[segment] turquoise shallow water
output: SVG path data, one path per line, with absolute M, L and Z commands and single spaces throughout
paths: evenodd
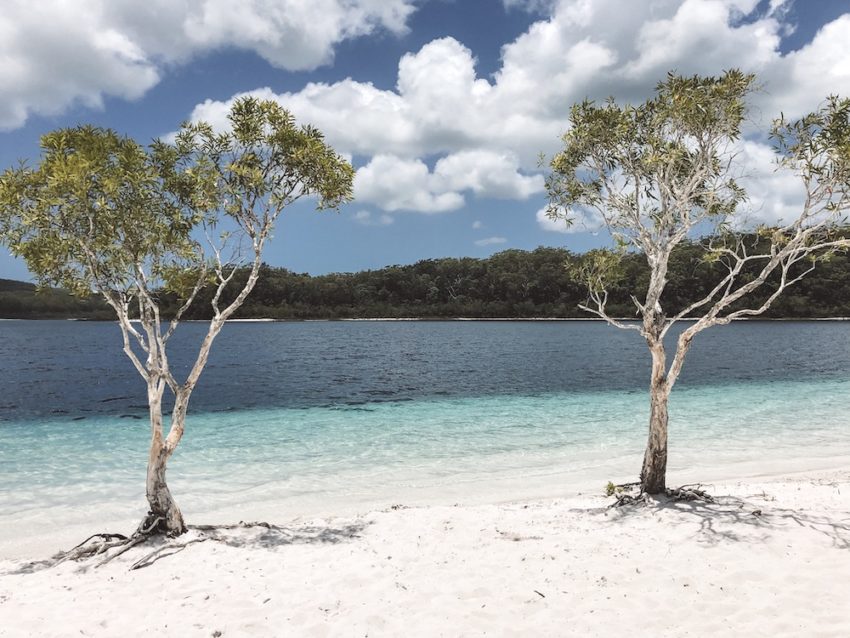
M 645 435 L 647 412 L 645 392 L 604 391 L 387 402 L 345 407 L 259 409 L 191 415 L 182 445 L 170 464 L 169 477 L 173 492 L 189 516 L 213 515 L 236 520 L 254 515 L 286 520 L 295 516 L 369 510 L 394 504 L 478 502 L 575 493 L 584 489 L 601 490 L 607 480 L 628 480 L 637 473 Z M 671 406 L 670 478 L 706 478 L 780 472 L 833 466 L 841 456 L 850 456 L 849 381 L 832 380 L 813 382 L 757 382 L 676 389 Z M 94 517 L 104 520 L 134 519 L 143 513 L 147 430 L 144 421 L 100 417 L 71 423 L 66 420 L 8 423 L 0 431 L 0 449 L 16 451 L 0 467 L 0 524 L 5 536 L 50 522 L 81 525 Z

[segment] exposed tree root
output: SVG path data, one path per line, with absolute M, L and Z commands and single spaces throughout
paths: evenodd
M 54 557 L 55 561 L 51 565 L 57 565 L 68 560 L 77 561 L 102 554 L 115 547 L 121 546 L 129 541 L 128 537 L 121 534 L 109 533 L 99 533 L 91 536 L 70 550 L 58 554 Z
M 619 484 L 614 484 L 609 481 L 605 488 L 606 496 L 611 496 L 629 492 L 635 487 L 640 486 L 640 482 L 634 482 Z
M 638 493 L 637 495 L 634 495 L 624 492 L 623 493 L 617 494 L 614 502 L 608 508 L 613 508 L 631 505 L 648 505 L 650 501 L 649 495 L 643 492 Z
M 628 505 L 644 505 L 649 503 L 648 495 L 639 490 L 637 494 L 633 493 L 634 489 L 640 487 L 640 482 L 633 482 L 614 485 L 611 481 L 606 485 L 606 496 L 614 496 L 615 500 L 608 508 L 620 507 Z
M 701 489 L 702 484 L 693 484 L 691 485 L 684 485 L 677 488 L 668 488 L 664 491 L 668 497 L 680 501 L 693 501 L 697 500 L 709 503 L 714 503 L 715 499 L 708 493 Z
M 187 541 L 174 540 L 162 531 L 162 519 L 149 514 L 130 537 L 120 534 L 102 533 L 93 535 L 69 551 L 58 554 L 49 561 L 27 564 L 28 571 L 52 567 L 69 560 L 82 563 L 90 559 L 101 558 L 93 566 L 99 568 L 138 546 L 155 539 L 160 539 L 161 543 L 157 548 L 134 562 L 129 569 L 136 570 L 149 566 L 161 559 L 180 552 L 189 545 L 207 541 L 238 545 L 245 542 L 238 537 L 226 533 L 230 530 L 259 528 L 263 530 L 255 540 L 270 546 L 300 542 L 321 543 L 334 543 L 347 539 L 356 538 L 363 527 L 355 524 L 336 529 L 316 527 L 290 528 L 273 525 L 266 522 L 240 522 L 236 524 L 214 525 L 192 525 L 187 528 L 193 534 Z
M 147 535 L 139 534 L 132 537 L 115 552 L 109 555 L 99 562 L 95 567 L 99 567 L 114 559 L 128 551 L 134 547 L 145 542 L 151 538 L 151 535 Z
M 130 570 L 135 570 L 150 566 L 158 560 L 177 553 L 183 550 L 190 544 L 204 542 L 210 540 L 214 540 L 209 537 L 200 537 L 191 539 L 183 543 L 175 544 L 169 543 L 146 555 L 131 565 Z
M 614 502 L 608 508 L 613 508 L 631 505 L 647 505 L 651 503 L 650 495 L 641 490 L 636 494 L 631 493 L 632 488 L 640 487 L 640 483 L 627 483 L 621 485 L 613 486 L 615 489 L 608 489 L 608 494 L 616 497 Z M 715 499 L 708 493 L 701 489 L 702 484 L 691 484 L 673 488 L 666 488 L 664 494 L 670 499 L 676 501 L 700 501 L 708 503 L 715 503 Z
M 123 534 L 111 533 L 99 533 L 91 536 L 70 550 L 57 554 L 46 566 L 55 566 L 69 560 L 77 562 L 96 557 L 104 556 L 94 567 L 102 566 L 138 545 L 147 541 L 153 537 L 160 535 L 158 528 L 162 521 L 161 517 L 154 517 L 150 512 L 129 538 Z
M 106 563 L 137 545 L 148 540 L 150 536 L 134 532 L 129 538 L 120 534 L 103 533 L 94 535 L 76 547 L 66 552 L 62 552 L 54 556 L 54 560 L 46 566 L 54 566 L 70 560 L 77 562 L 100 556 L 105 556 L 96 566 L 100 566 Z M 111 553 L 109 551 L 117 548 L 117 551 Z

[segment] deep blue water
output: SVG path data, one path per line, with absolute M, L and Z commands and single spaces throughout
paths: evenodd
M 304 408 L 429 399 L 544 394 L 565 392 L 640 391 L 647 387 L 648 349 L 635 331 L 622 331 L 597 322 L 308 322 L 304 323 L 229 323 L 218 339 L 191 404 L 194 412 L 213 412 L 254 408 Z M 61 416 L 143 416 L 146 408 L 144 384 L 121 351 L 120 328 L 110 323 L 55 321 L 0 321 L 0 419 L 10 421 Z M 850 374 L 850 322 L 742 322 L 708 330 L 697 337 L 679 383 L 689 387 L 757 381 L 844 379 Z M 183 375 L 205 330 L 205 324 L 183 324 L 171 344 L 172 368 Z

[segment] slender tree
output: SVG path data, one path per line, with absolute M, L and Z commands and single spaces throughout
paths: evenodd
M 818 260 L 847 245 L 833 230 L 850 203 L 850 101 L 830 97 L 820 110 L 797 121 L 775 120 L 771 134 L 777 153 L 777 168 L 802 181 L 806 197 L 796 218 L 771 228 L 757 228 L 757 242 L 749 242 L 729 231 L 746 225 L 746 193 L 736 180 L 746 168 L 739 165 L 738 143 L 755 77 L 733 69 L 718 77 L 679 77 L 672 74 L 657 86 L 655 97 L 637 106 L 619 105 L 612 99 L 600 105 L 587 101 L 573 106 L 563 148 L 551 161 L 549 216 L 570 221 L 579 215 L 596 214 L 611 232 L 616 248 L 590 251 L 575 270 L 588 287 L 588 301 L 580 307 L 617 327 L 637 331 L 647 342 L 651 355 L 649 436 L 640 476 L 642 492 L 652 494 L 666 491 L 668 400 L 695 336 L 707 328 L 763 313 L 785 289 L 810 272 Z M 703 245 L 705 260 L 713 264 L 718 276 L 707 294 L 669 315 L 664 310 L 671 251 L 697 233 L 711 237 Z M 644 254 L 650 275 L 645 294 L 636 290 L 633 299 L 640 322 L 627 322 L 611 316 L 606 308 L 610 286 L 621 274 L 622 256 L 631 250 Z M 688 318 L 669 359 L 664 339 L 674 324 Z M 747 305 L 749 295 L 764 286 L 769 292 L 760 302 Z
M 280 212 L 303 197 L 316 196 L 318 208 L 335 208 L 351 198 L 353 168 L 324 142 L 322 135 L 311 127 L 296 125 L 293 116 L 274 102 L 245 98 L 236 102 L 229 114 L 229 130 L 217 134 L 208 123 L 184 124 L 172 144 L 156 140 L 148 149 L 112 131 L 85 126 L 51 132 L 41 139 L 42 156 L 37 166 L 11 169 L 0 175 L 0 236 L 14 254 L 22 256 L 42 285 L 57 284 L 82 295 L 100 294 L 116 313 L 123 338 L 123 350 L 147 386 L 151 436 L 146 486 L 149 511 L 136 534 L 164 533 L 174 536 L 186 531 L 185 521 L 166 483 L 166 466 L 184 434 L 188 404 L 209 356 L 211 346 L 228 319 L 241 306 L 257 282 L 263 253 Z M 177 379 L 168 361 L 167 346 L 183 316 L 206 286 L 212 287 L 212 317 L 194 362 L 185 378 Z M 176 293 L 181 301 L 169 321 L 161 316 L 160 299 L 163 292 Z M 221 301 L 239 266 L 248 270 L 228 304 Z M 164 426 L 163 399 L 167 392 L 174 397 L 169 426 Z

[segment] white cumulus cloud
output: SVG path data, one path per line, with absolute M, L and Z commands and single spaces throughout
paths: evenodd
M 354 192 L 356 200 L 377 205 L 387 211 L 408 210 L 427 213 L 445 212 L 462 207 L 465 202 L 464 192 L 470 191 L 477 196 L 510 199 L 525 199 L 544 190 L 543 177 L 539 175 L 523 175 L 518 171 L 516 158 L 508 153 L 501 154 L 483 150 L 453 153 L 438 160 L 432 173 L 423 161 L 384 154 L 375 156 L 364 166 L 357 170 L 354 182 Z
M 438 213 L 457 209 L 463 206 L 464 198 L 460 193 L 444 190 L 437 177 L 431 174 L 426 164 L 418 159 L 408 160 L 389 155 L 377 155 L 368 164 L 357 171 L 354 181 L 354 193 L 357 201 L 375 204 L 387 211 L 409 210 L 427 213 Z
M 452 37 L 436 39 L 400 58 L 395 89 L 384 89 L 351 78 L 330 84 L 311 83 L 298 91 L 278 94 L 267 88 L 252 93 L 280 101 L 301 120 L 318 126 L 337 149 L 367 159 L 357 176 L 357 196 L 386 210 L 445 211 L 463 207 L 466 194 L 524 200 L 543 191 L 537 157 L 558 151 L 571 104 L 587 98 L 602 99 L 610 95 L 624 101 L 639 102 L 650 96 L 654 87 L 671 69 L 682 74 L 718 74 L 733 66 L 757 73 L 765 91 L 754 96 L 753 131 L 763 130 L 780 111 L 792 119 L 816 108 L 829 93 L 850 94 L 850 12 L 823 26 L 806 47 L 783 55 L 780 51 L 781 38 L 795 28 L 788 21 L 787 2 L 774 0 L 766 7 L 755 0 L 655 0 L 651 2 L 623 2 L 619 0 L 503 0 L 506 7 L 550 12 L 502 48 L 500 69 L 491 77 L 478 76 L 474 52 Z M 774 189 L 773 176 L 756 167 L 753 172 L 761 177 L 746 182 L 765 203 L 760 210 L 776 213 L 794 202 L 784 189 Z M 222 124 L 231 100 L 202 102 L 193 110 L 192 117 Z M 782 204 L 774 204 L 768 193 L 780 193 Z M 746 158 L 762 162 L 761 153 Z
M 739 181 L 747 192 L 748 200 L 740 205 L 742 227 L 763 223 L 769 224 L 783 221 L 787 223 L 798 217 L 803 209 L 805 197 L 805 190 L 803 181 L 789 169 L 777 167 L 775 154 L 772 148 L 765 144 L 753 141 L 744 141 L 739 146 L 739 158 L 743 171 Z
M 524 175 L 518 172 L 519 159 L 511 152 L 497 152 L 481 149 L 457 152 L 440 159 L 436 164 L 434 174 L 449 190 L 471 190 L 478 196 L 506 199 L 526 199 L 533 195 L 544 191 L 544 180 L 542 175 Z
M 546 231 L 566 234 L 570 234 L 588 232 L 596 232 L 604 226 L 604 221 L 597 213 L 580 208 L 569 211 L 569 222 L 564 218 L 552 218 L 547 213 L 546 207 L 539 209 L 536 213 L 536 219 L 539 227 Z
M 246 0 L 237 3 L 227 0 L 88 0 L 37 0 L 4 0 L 0 18 L 0 130 L 23 126 L 30 114 L 57 115 L 76 102 L 98 108 L 106 95 L 135 100 L 156 84 L 169 65 L 180 64 L 208 51 L 231 47 L 253 51 L 278 68 L 289 70 L 310 70 L 333 61 L 334 46 L 345 40 L 365 36 L 381 29 L 401 35 L 415 6 L 413 0 Z

